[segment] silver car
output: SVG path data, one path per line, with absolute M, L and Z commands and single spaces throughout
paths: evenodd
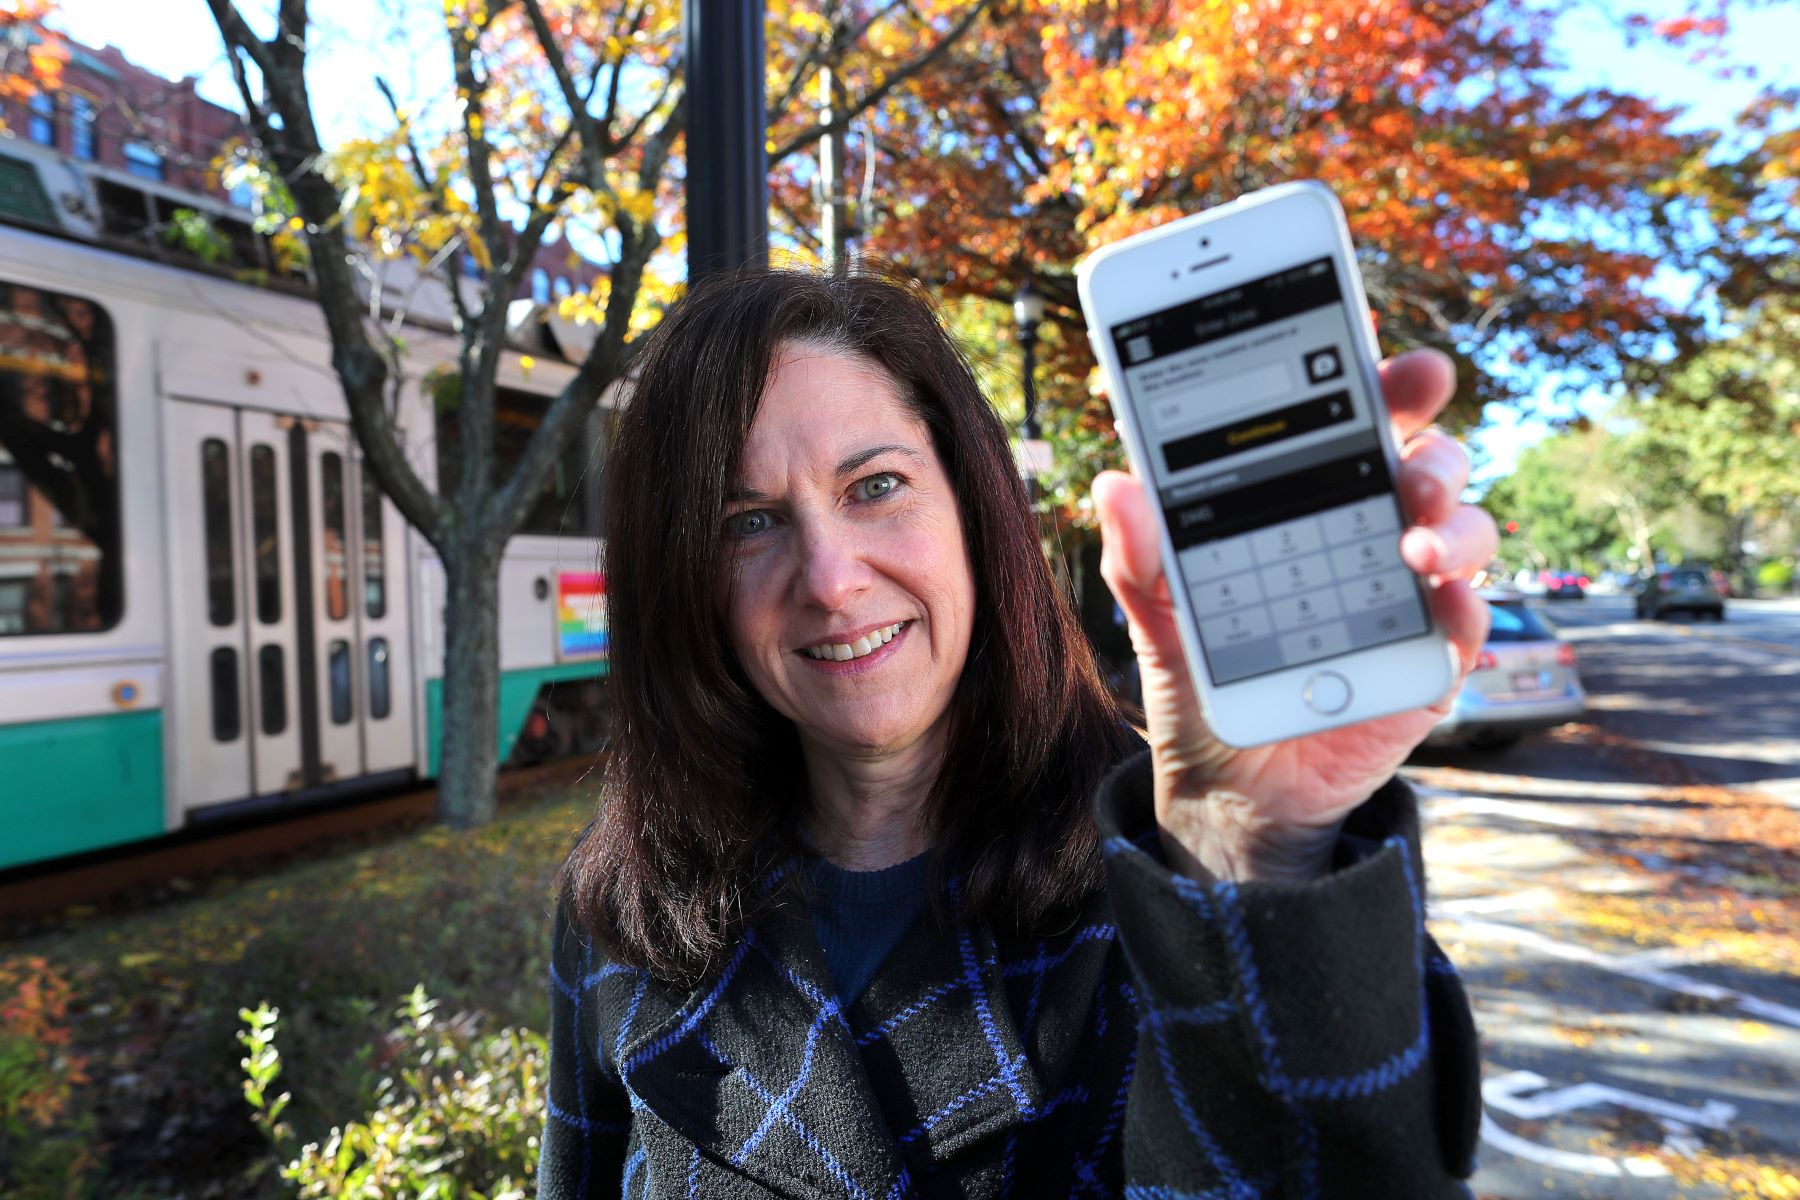
M 1451 711 L 1426 739 L 1433 744 L 1461 743 L 1494 750 L 1515 743 L 1523 734 L 1579 719 L 1586 712 L 1586 697 L 1579 678 L 1575 652 L 1518 592 L 1483 592 L 1492 613 L 1492 626 L 1476 665 L 1454 701 Z

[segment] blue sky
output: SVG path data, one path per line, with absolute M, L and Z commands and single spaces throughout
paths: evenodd
M 1686 52 L 1644 43 L 1629 49 L 1615 26 L 1586 9 L 1565 20 L 1556 46 L 1573 87 L 1596 85 L 1640 93 L 1685 109 L 1684 127 L 1724 127 L 1763 82 L 1800 86 L 1800 5 L 1788 0 L 1767 0 L 1734 16 L 1726 47 L 1729 57 L 1756 67 L 1759 79 L 1719 80 L 1712 69 L 1689 62 Z M 450 94 L 447 54 L 437 30 L 442 7 L 434 0 L 313 0 L 315 60 L 332 64 L 311 80 L 322 132 L 328 142 L 382 129 L 387 108 L 371 82 L 383 74 L 406 106 L 446 105 Z M 60 26 L 79 41 L 95 46 L 116 45 L 137 64 L 171 77 L 199 75 L 202 94 L 234 109 L 238 102 L 214 26 L 202 0 L 66 0 Z M 1479 481 L 1505 473 L 1520 449 L 1546 435 L 1551 420 L 1572 415 L 1571 405 L 1554 401 L 1547 388 L 1531 411 L 1496 410 L 1475 437 Z M 1588 393 L 1573 406 L 1596 412 L 1608 403 L 1604 394 Z M 1670 289 L 1682 290 L 1682 280 L 1672 279 Z

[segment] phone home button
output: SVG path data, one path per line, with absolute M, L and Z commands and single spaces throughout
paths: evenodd
M 1326 716 L 1337 715 L 1348 707 L 1351 697 L 1351 689 L 1347 680 L 1337 672 L 1321 671 L 1313 676 L 1306 684 L 1303 693 L 1303 700 L 1313 711 Z

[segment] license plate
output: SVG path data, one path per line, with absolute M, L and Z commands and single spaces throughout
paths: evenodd
M 1513 690 L 1517 692 L 1533 692 L 1543 690 L 1544 684 L 1544 678 L 1542 672 L 1517 672 L 1512 674 L 1511 679 Z

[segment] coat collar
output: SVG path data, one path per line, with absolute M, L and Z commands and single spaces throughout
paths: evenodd
M 1009 1004 L 998 948 L 983 926 L 958 926 L 949 937 L 926 917 L 904 938 L 869 990 L 846 1014 L 839 1003 L 804 904 L 790 899 L 745 935 L 727 963 L 682 1002 L 672 1016 L 629 1038 L 620 1057 L 621 1075 L 636 1100 L 715 1160 L 729 1164 L 779 1195 L 810 1196 L 838 1194 L 879 1200 L 911 1194 L 910 1172 L 1020 1125 L 1046 1109 L 1046 1088 Z

